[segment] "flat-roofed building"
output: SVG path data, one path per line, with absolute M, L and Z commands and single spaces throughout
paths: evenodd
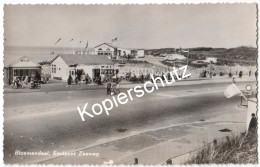
M 52 61 L 51 66 L 51 78 L 58 79 L 65 81 L 67 80 L 69 75 L 71 75 L 74 80 L 76 77 L 80 80 L 82 80 L 84 75 L 88 74 L 90 78 L 94 79 L 101 76 L 102 77 L 109 77 L 114 75 L 115 71 L 114 67 L 114 63 L 105 55 L 85 55 L 69 54 L 65 54 L 63 55 L 59 55 Z
M 125 57 L 131 55 L 131 49 L 124 48 L 116 46 L 110 43 L 103 43 L 95 47 L 94 48 L 95 54 L 100 55 L 104 55 L 111 59 L 119 59 L 123 57 Z

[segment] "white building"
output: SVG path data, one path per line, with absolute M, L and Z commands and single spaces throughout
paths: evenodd
M 36 76 L 40 75 L 41 71 L 41 66 L 37 63 L 39 62 L 32 61 L 30 57 L 24 56 L 15 62 L 11 64 L 7 67 L 7 71 L 6 71 L 8 74 L 6 79 L 6 83 L 10 84 L 13 81 L 14 77 L 30 76 L 34 75 Z
M 206 57 L 206 59 L 204 60 L 196 60 L 191 62 L 194 64 L 209 64 L 213 63 L 213 64 L 217 63 L 217 58 L 213 57 Z
M 14 77 L 18 77 L 33 76 L 33 75 L 37 77 L 39 79 L 41 79 L 41 77 L 47 70 L 48 72 L 48 67 L 50 70 L 50 66 L 48 64 L 44 65 L 44 68 L 41 64 L 41 62 L 46 62 L 51 61 L 46 59 L 33 58 L 26 56 L 24 56 L 22 57 L 9 65 L 10 66 L 5 67 L 5 83 L 7 84 L 11 84 L 14 78 Z
M 217 58 L 215 57 L 206 57 L 206 58 L 205 62 L 212 63 L 217 63 Z
M 166 57 L 163 59 L 167 60 L 178 61 L 178 60 L 182 61 L 186 60 L 186 57 L 182 55 L 178 54 L 166 54 Z
M 115 72 L 114 69 L 114 63 L 104 55 L 84 55 L 68 54 L 66 55 L 59 55 L 52 61 L 51 66 L 52 69 L 51 74 L 51 78 L 58 79 L 65 81 L 67 80 L 69 75 L 71 75 L 74 80 L 76 76 L 80 81 L 84 75 L 88 74 L 90 78 L 102 77 L 109 76 L 113 76 Z
M 145 53 L 144 49 L 138 49 L 137 52 L 137 58 L 144 58 L 145 57 Z
M 95 54 L 100 55 L 105 55 L 110 58 L 113 59 L 118 59 L 122 57 L 124 57 L 128 55 L 131 55 L 131 49 L 128 49 L 116 46 L 112 44 L 108 43 L 104 43 L 99 45 L 95 47 L 94 48 Z

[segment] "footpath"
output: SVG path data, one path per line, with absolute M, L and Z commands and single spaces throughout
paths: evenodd
M 72 87 L 67 87 L 67 85 L 64 81 L 60 83 L 59 83 L 42 84 L 40 89 L 29 89 L 29 85 L 25 85 L 24 88 L 15 89 L 10 85 L 4 85 L 4 92 L 5 94 L 12 93 L 24 93 L 39 92 L 43 92 L 64 91 L 72 91 L 89 90 L 106 89 L 106 85 L 85 84 L 84 83 L 82 84 L 72 85 Z M 173 86 L 190 85 L 204 84 L 213 83 L 211 84 L 218 83 L 231 83 L 233 79 L 226 77 L 215 77 L 213 78 L 200 78 L 196 79 L 194 78 L 188 79 L 184 79 L 179 81 L 173 82 L 174 83 L 168 85 L 164 82 L 165 87 Z M 133 83 L 126 81 L 122 81 L 120 84 L 120 88 L 123 89 L 129 89 L 139 85 L 139 86 L 143 87 L 144 83 Z M 244 77 L 242 78 L 237 78 L 235 82 L 256 81 L 255 77 Z M 162 87 L 162 85 L 160 81 L 157 82 L 158 87 Z M 152 84 L 147 84 L 147 87 L 151 87 L 155 85 Z

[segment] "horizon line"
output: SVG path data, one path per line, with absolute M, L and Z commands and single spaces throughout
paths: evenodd
M 185 49 L 204 48 L 208 48 L 219 49 L 219 48 L 228 49 L 244 47 L 251 48 L 256 48 L 254 49 L 258 48 L 251 45 L 239 45 L 241 46 L 227 47 L 219 47 L 205 46 L 189 47 L 168 47 L 152 48 L 132 48 L 122 47 L 120 48 L 135 49 L 142 49 L 146 50 L 159 49 L 169 49 L 173 48 L 178 49 L 180 48 Z M 47 48 L 45 49 L 49 48 L 64 49 L 64 48 L 71 49 L 81 49 L 85 47 L 79 47 L 63 46 L 65 47 L 59 46 L 14 46 L 10 45 L 6 46 L 4 44 L 4 48 Z M 94 49 L 96 47 L 89 47 L 90 49 Z M 118 47 L 120 47 L 119 45 Z

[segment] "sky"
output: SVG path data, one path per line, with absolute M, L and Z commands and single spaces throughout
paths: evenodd
M 195 4 L 191 5 L 5 5 L 4 10 L 4 28 L 5 46 L 32 47 L 83 47 L 88 40 L 89 47 L 93 47 L 104 42 L 110 42 L 114 38 L 119 38 L 115 44 L 127 48 L 143 48 L 148 49 L 157 48 L 180 47 L 184 48 L 199 47 L 221 47 L 228 48 L 240 46 L 251 46 L 256 47 L 256 8 L 255 4 Z M 61 41 L 55 45 L 55 42 L 61 37 Z M 73 42 L 69 42 L 73 38 Z

